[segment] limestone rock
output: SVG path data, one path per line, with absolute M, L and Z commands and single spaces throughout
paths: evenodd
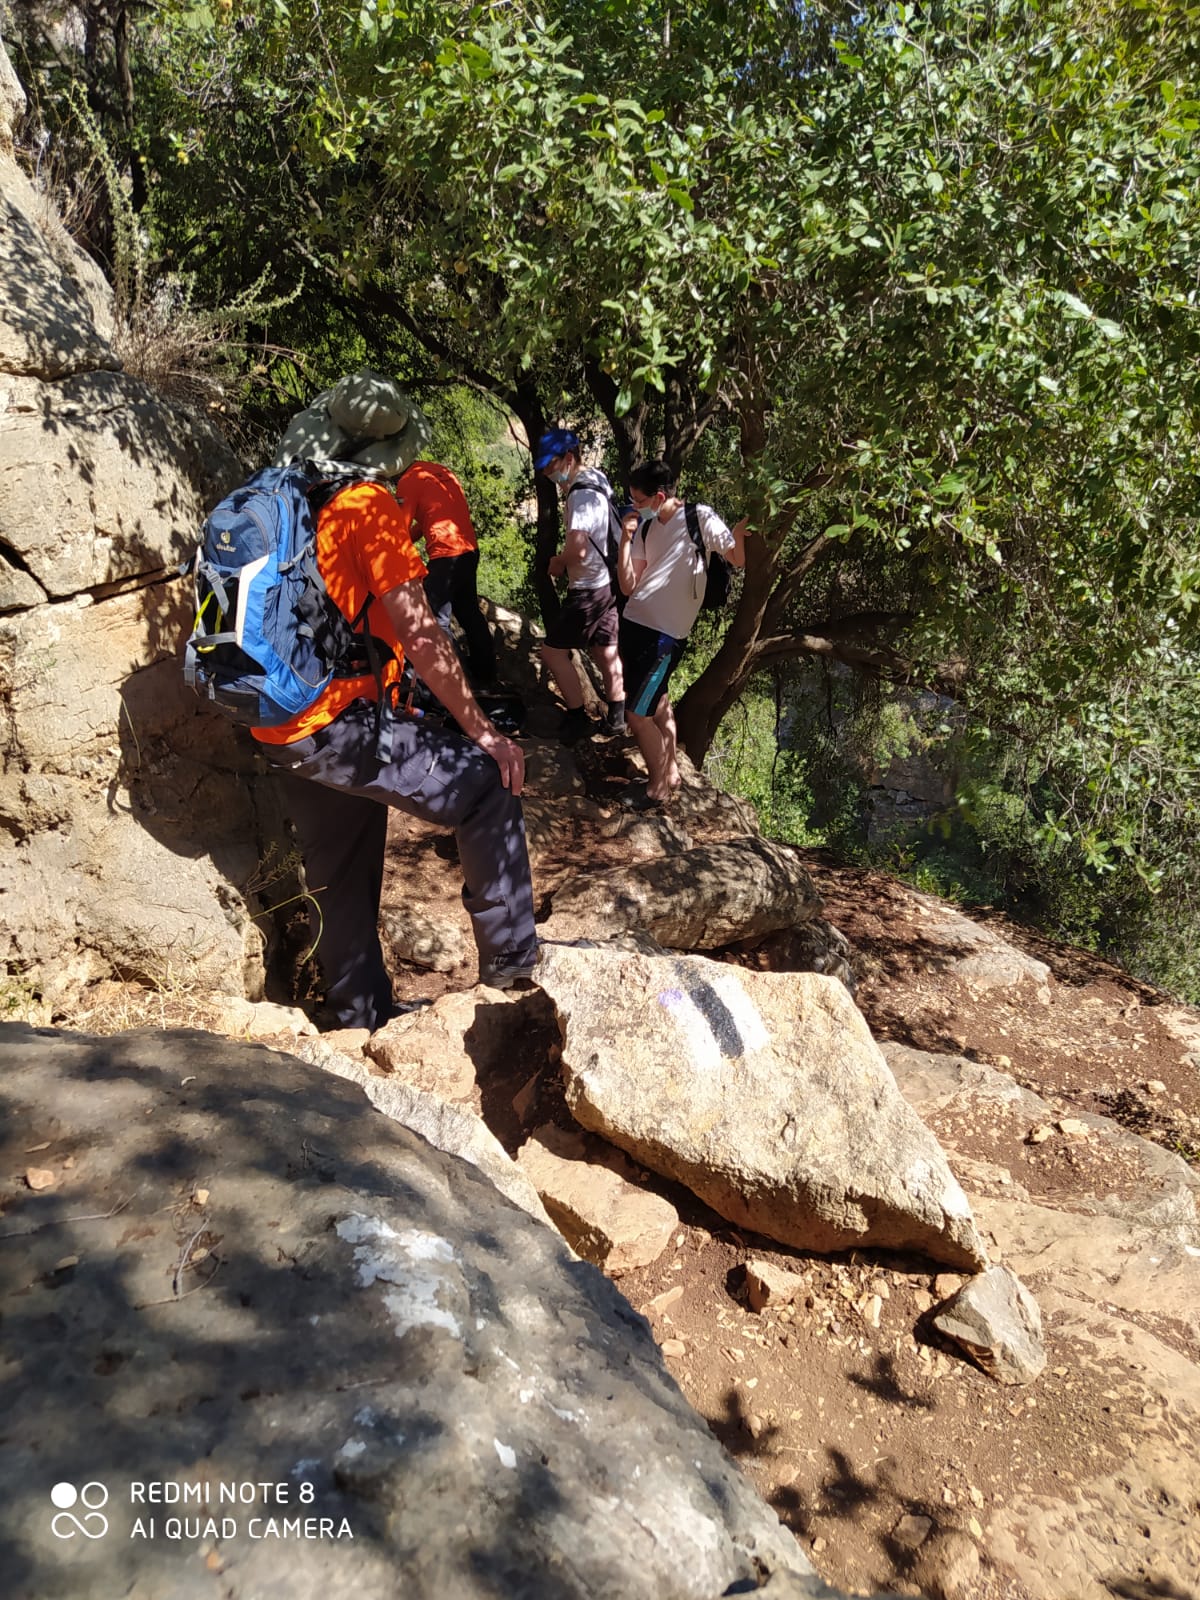
M 588 1160 L 584 1141 L 549 1125 L 536 1129 L 518 1153 L 517 1164 L 537 1190 L 552 1221 L 578 1254 L 613 1275 L 652 1263 L 664 1252 L 678 1224 L 678 1213 L 665 1199 L 639 1188 L 617 1170 Z
M 146 736 L 170 730 L 172 717 L 194 716 L 203 708 L 185 689 L 175 660 L 158 677 L 159 694 L 143 700 L 136 692 L 142 685 L 134 681 L 182 640 L 189 603 L 181 585 L 116 596 L 98 605 L 85 599 L 67 605 L 41 606 L 0 619 L 0 693 L 4 693 L 12 743 L 26 762 L 35 769 L 111 781 L 117 779 L 122 739 L 128 744 L 131 766 Z M 215 729 L 217 748 L 222 746 L 229 726 L 209 713 L 205 723 Z M 105 757 L 103 767 L 91 763 Z
M 527 784 L 538 797 L 548 800 L 574 795 L 582 795 L 585 791 L 584 779 L 570 749 L 553 739 L 534 738 L 524 741 L 526 756 L 525 775 Z
M 0 436 L 0 542 L 17 553 L 23 568 L 54 599 L 141 575 L 175 569 L 195 546 L 205 513 L 246 475 L 244 469 L 210 424 L 171 404 L 131 377 L 111 371 L 86 371 L 50 384 L 26 378 L 11 384 Z
M 923 1542 L 909 1575 L 932 1600 L 969 1600 L 979 1579 L 980 1559 L 978 1548 L 969 1535 L 959 1529 L 942 1529 Z
M 429 1142 L 433 1147 L 470 1163 L 486 1177 L 501 1194 L 530 1215 L 551 1226 L 550 1220 L 532 1184 L 480 1118 L 467 1107 L 455 1105 L 413 1084 L 376 1075 L 363 1063 L 328 1045 L 328 1036 L 303 1043 L 296 1051 L 299 1058 L 358 1085 L 376 1109 Z
M 365 1052 L 378 1066 L 417 1087 L 452 1102 L 473 1099 L 478 1081 L 484 1080 L 498 1067 L 507 1066 L 540 998 L 533 995 L 508 994 L 479 984 L 468 991 L 445 993 L 430 1006 L 396 1018 L 371 1037 Z
M 75 277 L 64 271 L 61 246 L 51 230 L 61 235 L 62 229 L 11 157 L 0 154 L 0 299 L 5 311 L 0 323 L 0 372 L 58 379 L 96 368 L 116 369 L 121 363 L 96 327 L 89 299 Z
M 802 1275 L 786 1271 L 766 1261 L 751 1259 L 746 1262 L 746 1281 L 748 1302 L 753 1311 L 760 1312 L 768 1305 L 782 1306 L 792 1303 L 805 1288 L 806 1280 Z
M 484 609 L 491 626 L 497 661 L 498 674 L 504 683 L 516 689 L 529 705 L 548 696 L 550 681 L 539 654 L 538 646 L 544 638 L 544 630 L 537 623 L 493 602 L 485 600 Z
M 675 949 L 712 949 L 797 924 L 817 914 L 821 902 L 795 851 L 763 838 L 755 837 L 700 847 L 607 872 L 581 877 L 555 893 L 545 934 L 555 940 L 639 928 L 660 944 Z
M 358 1600 L 484 1600 L 501 1590 L 515 1600 L 709 1600 L 787 1567 L 824 1594 L 795 1542 L 734 1466 L 670 1379 L 645 1323 L 596 1269 L 571 1259 L 558 1236 L 503 1199 L 473 1169 L 370 1110 L 356 1087 L 273 1051 L 186 1032 L 94 1039 L 1 1026 L 0 1191 L 9 1242 L 0 1254 L 6 1351 L 22 1373 L 7 1402 L 0 1474 L 8 1584 L 43 1600 L 135 1593 L 147 1600 L 200 1600 L 217 1589 L 231 1600 L 277 1593 L 304 1600 L 354 1593 Z M 282 1484 L 285 1495 L 211 1508 L 235 1523 L 220 1539 L 220 1578 L 204 1564 L 204 1536 L 165 1537 L 166 1508 L 130 1504 L 133 1482 Z M 53 1536 L 49 1484 L 102 1483 L 109 1536 L 71 1543 Z M 327 1518 L 315 1538 L 250 1538 L 249 1519 L 275 1516 Z M 13 1181 L 25 1147 L 51 1140 L 37 1161 L 62 1175 L 41 1194 Z M 154 1537 L 129 1537 L 137 1514 L 158 1515 Z
M 627 1151 L 641 1164 L 685 1185 L 727 1219 L 793 1246 L 827 1250 L 864 1246 L 917 1249 L 948 1265 L 976 1269 L 987 1262 L 965 1197 L 935 1140 L 905 1103 L 861 1016 L 837 980 L 810 974 L 759 974 L 696 957 L 658 957 L 609 949 L 544 945 L 535 977 L 558 1011 L 567 1101 L 577 1121 Z
M 1200 1246 L 1200 1176 L 1177 1155 L 1108 1119 L 1089 1114 L 1078 1119 L 1102 1139 L 1111 1161 L 1097 1164 L 1098 1185 L 1092 1194 L 1076 1183 L 1070 1205 L 1081 1217 L 1106 1216 L 1122 1220 L 1134 1233 L 1150 1233 L 1161 1241 L 1172 1239 L 1185 1245 Z M 943 1114 L 958 1124 L 993 1124 L 1002 1120 L 1022 1129 L 1051 1128 L 1057 1117 L 1049 1102 L 1017 1084 L 1012 1077 L 989 1066 L 950 1055 L 930 1054 L 888 1041 L 882 1049 L 904 1097 L 927 1123 L 936 1128 Z M 1128 1181 L 1115 1193 L 1110 1180 L 1118 1167 L 1124 1170 Z
M 51 993 L 115 972 L 179 992 L 190 985 L 259 998 L 263 982 L 263 935 L 238 887 L 251 881 L 260 867 L 259 838 L 265 826 L 258 788 L 217 771 L 217 763 L 237 764 L 234 730 L 186 690 L 173 652 L 181 636 L 187 606 L 182 586 L 161 586 L 95 603 L 41 606 L 0 619 L 0 693 L 6 712 L 10 770 L 0 778 L 0 956 Z
M 692 836 L 675 816 L 667 814 L 654 814 L 642 815 L 619 810 L 597 826 L 601 836 L 608 839 L 620 839 L 628 861 L 640 861 L 689 850 L 694 846 Z
M 229 887 L 224 873 L 244 882 L 253 870 L 257 856 L 251 839 L 230 848 L 221 870 L 210 855 L 183 854 L 123 810 L 107 811 L 84 784 L 64 780 L 55 787 L 56 798 L 77 808 L 70 824 L 25 832 L 0 844 L 0 956 L 10 971 L 23 972 L 53 1001 L 92 980 L 117 972 L 176 998 L 213 991 L 261 998 L 263 983 L 263 934 L 244 903 Z M 0 783 L 0 814 L 13 809 L 4 799 L 10 785 Z
M 1119 1459 L 1080 1457 L 1074 1493 L 1051 1501 L 1030 1489 L 988 1509 L 987 1553 L 996 1566 L 1011 1570 L 1037 1600 L 1108 1594 L 1114 1551 L 1154 1550 L 1154 1581 L 1185 1594 L 1200 1566 L 1200 1538 L 1187 1508 L 1200 1502 L 1200 1459 L 1193 1447 L 1200 1399 L 1200 1232 L 1195 1205 L 1200 1179 L 1178 1156 L 1106 1119 L 1088 1116 L 1101 1157 L 1077 1174 L 1069 1192 L 1031 1193 L 1016 1181 L 998 1182 L 999 1167 L 952 1156 L 980 1225 L 1014 1273 L 1036 1284 L 1038 1304 L 1059 1345 L 1070 1349 L 1071 1379 L 1093 1389 L 1133 1391 L 1161 1410 L 1157 1422 L 1145 1414 L 1123 1439 Z M 1002 1073 L 973 1062 L 887 1045 L 886 1052 L 904 1094 L 927 1121 L 1024 1127 L 1054 1119 L 1057 1112 Z
M 12 152 L 14 126 L 26 110 L 26 97 L 2 42 L 0 42 L 0 155 L 9 156 Z
M 904 1549 L 915 1550 L 925 1542 L 933 1531 L 935 1526 L 931 1518 L 915 1514 L 907 1514 L 902 1516 L 892 1531 L 891 1538 Z
M 797 927 L 784 929 L 745 946 L 753 965 L 761 970 L 819 972 L 838 978 L 853 995 L 856 984 L 851 964 L 852 952 L 849 942 L 839 930 L 823 918 L 815 917 Z
M 1049 1003 L 1050 970 L 1045 964 L 1022 952 L 991 929 L 978 923 L 931 896 L 911 892 L 909 897 L 923 914 L 920 925 L 922 941 L 937 947 L 946 964 L 946 974 L 958 980 L 974 993 L 982 994 L 999 989 L 1010 989 L 1023 984 L 1032 985 L 1040 1002 Z
M 1032 1295 L 1007 1267 L 996 1265 L 969 1280 L 934 1316 L 934 1327 L 962 1346 L 983 1369 L 999 1381 L 1009 1385 L 1030 1383 L 1040 1375 L 1046 1364 L 1040 1311 Z
M 215 1025 L 229 1034 L 247 1039 L 257 1039 L 283 1034 L 298 1038 L 315 1036 L 317 1028 L 301 1008 L 266 1001 L 252 1002 L 241 997 L 231 997 L 220 1006 L 219 1014 L 214 1018 Z
M 380 917 L 381 936 L 396 959 L 438 972 L 450 972 L 462 964 L 475 949 L 464 927 L 443 917 L 432 916 L 424 906 L 414 902 L 404 906 L 384 908 Z
M 544 798 L 532 793 L 523 800 L 527 843 L 532 863 L 547 853 L 556 856 L 562 852 L 564 833 L 575 819 L 589 826 L 594 826 L 599 822 L 601 815 L 598 805 L 584 795 L 572 793 L 552 799 Z

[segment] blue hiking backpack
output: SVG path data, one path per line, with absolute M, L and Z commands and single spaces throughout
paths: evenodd
M 317 565 L 315 520 L 318 509 L 342 488 L 363 478 L 362 469 L 317 468 L 313 462 L 296 461 L 287 466 L 262 469 L 220 502 L 204 522 L 200 546 L 182 571 L 194 575 L 196 620 L 185 650 L 184 677 L 190 688 L 235 722 L 250 727 L 276 727 L 311 707 L 334 678 L 374 675 L 382 693 L 382 663 L 390 653 L 365 624 L 371 596 L 350 623 L 329 596 Z

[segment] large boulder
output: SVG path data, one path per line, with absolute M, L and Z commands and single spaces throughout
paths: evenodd
M 263 985 L 263 937 L 236 885 L 247 885 L 260 870 L 261 838 L 270 827 L 260 789 L 218 769 L 240 766 L 232 731 L 185 691 L 173 650 L 185 627 L 188 600 L 182 584 L 159 585 L 100 601 L 38 606 L 0 618 L 0 690 L 9 760 L 0 781 L 3 868 L 0 872 L 0 957 L 53 1003 L 81 984 L 115 972 L 167 988 L 198 987 L 258 997 Z
M 0 542 L 18 558 L 18 570 L 35 580 L 46 597 L 58 599 L 130 578 L 175 570 L 195 545 L 206 511 L 245 476 L 244 469 L 211 424 L 155 395 L 145 384 L 120 372 L 89 370 L 51 382 L 38 377 L 14 379 L 7 385 L 0 437 Z
M 85 280 L 93 275 L 81 261 L 77 270 L 69 270 L 78 256 L 44 196 L 39 195 L 2 146 L 12 138 L 0 126 L 0 302 L 5 310 L 0 322 L 0 372 L 56 379 L 98 368 L 118 369 L 120 363 L 105 336 L 97 329 Z M 0 45 L 0 98 L 8 99 L 6 91 L 11 68 Z
M 988 1263 L 967 1202 L 935 1139 L 901 1096 L 884 1059 L 841 982 L 822 975 L 754 973 L 699 957 L 656 956 L 622 949 L 543 946 L 536 978 L 556 1007 L 563 1036 L 562 1064 L 568 1103 L 575 1118 L 662 1175 L 684 1184 L 722 1216 L 793 1247 L 828 1250 L 867 1246 L 918 1250 L 943 1263 L 975 1269 Z
M 73 244 L 46 195 L 36 191 L 11 155 L 11 133 L 22 95 L 0 46 L 0 541 L 0 718 L 5 746 L 0 798 L 0 960 L 42 1015 L 94 977 L 131 976 L 175 992 L 214 989 L 255 997 L 264 989 L 263 941 L 245 887 L 259 878 L 280 824 L 271 786 L 253 781 L 251 752 L 183 690 L 176 655 L 191 623 L 187 585 L 173 580 L 208 508 L 245 473 L 214 427 L 122 372 L 111 344 L 112 299 L 94 264 Z
M 5 1403 L 0 1552 L 9 1591 L 54 1600 L 136 1593 L 145 1600 L 264 1596 L 447 1599 L 707 1600 L 756 1587 L 773 1569 L 795 1571 L 801 1594 L 826 1595 L 795 1542 L 753 1492 L 667 1374 L 648 1327 L 608 1281 L 474 1171 L 372 1110 L 356 1087 L 277 1053 L 196 1033 L 144 1033 L 96 1039 L 0 1026 L 0 1204 L 4 1212 L 4 1348 L 13 1382 Z
M 665 947 L 684 950 L 713 949 L 802 923 L 820 913 L 820 899 L 798 855 L 788 847 L 756 835 L 683 851 L 573 880 L 555 894 L 544 934 L 550 939 L 604 936 L 639 928 Z

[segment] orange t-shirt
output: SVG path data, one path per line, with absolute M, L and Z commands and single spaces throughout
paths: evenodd
M 424 537 L 427 561 L 458 555 L 477 548 L 477 541 L 462 485 L 451 469 L 438 463 L 418 459 L 397 480 L 396 490 L 402 514 L 413 537 Z
M 379 597 L 402 584 L 423 578 L 426 570 L 409 537 L 407 522 L 391 490 L 379 482 L 360 482 L 338 492 L 319 513 L 317 523 L 317 563 L 330 596 L 348 621 L 355 620 L 368 595 L 374 596 L 367 619 L 372 634 L 393 650 L 395 659 L 386 663 L 382 674 L 385 687 L 398 679 L 403 665 L 403 649 Z M 283 725 L 252 730 L 258 741 L 276 745 L 291 744 L 324 728 L 355 699 L 378 699 L 375 677 L 369 676 L 333 680 L 313 705 Z

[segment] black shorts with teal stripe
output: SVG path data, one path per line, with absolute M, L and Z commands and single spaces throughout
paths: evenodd
M 653 716 L 660 702 L 665 696 L 671 675 L 683 652 L 686 642 L 622 617 L 619 633 L 619 651 L 623 669 L 627 712 L 641 716 Z

